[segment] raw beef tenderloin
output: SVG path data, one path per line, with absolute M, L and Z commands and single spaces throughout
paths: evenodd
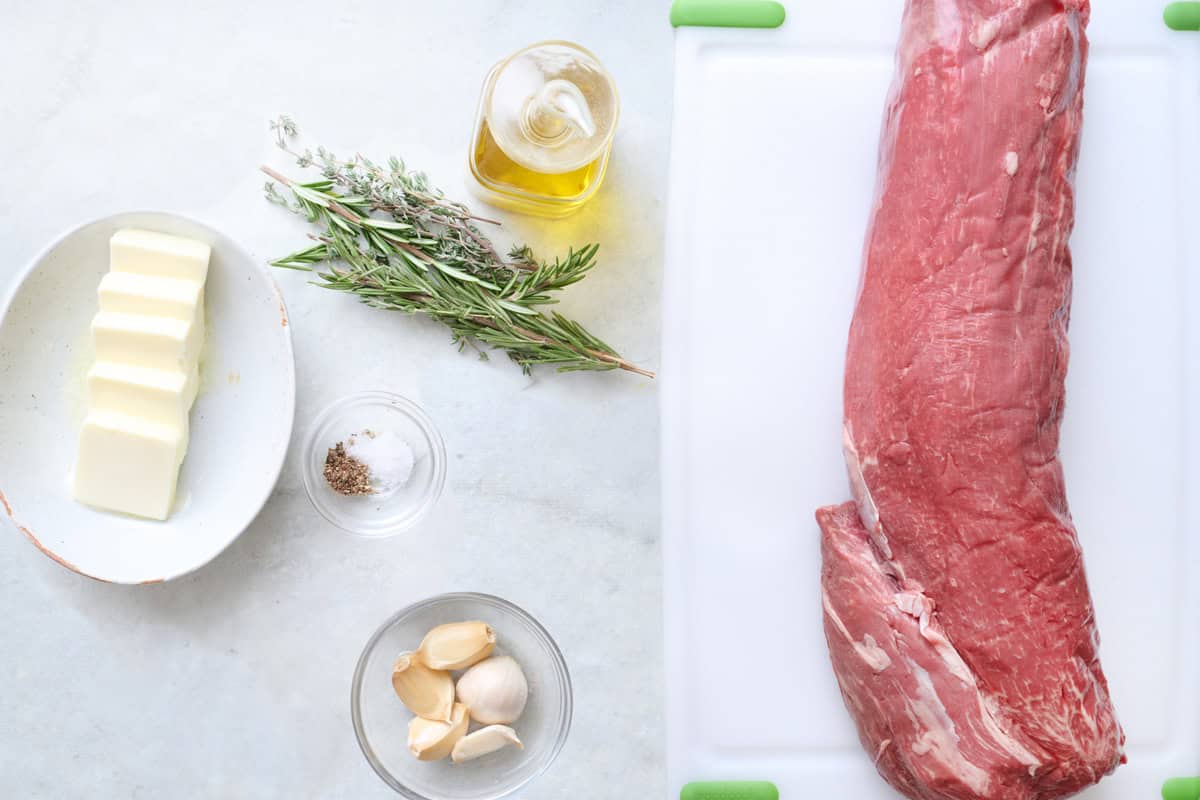
M 867 237 L 864 270 L 849 338 L 845 383 L 845 450 L 854 503 L 821 509 L 825 627 L 835 672 L 864 746 L 885 778 L 908 797 L 932 800 L 1031 800 L 1067 796 L 1101 779 L 1123 761 L 1123 740 L 1097 656 L 1098 636 L 1078 542 L 1067 506 L 1058 446 L 1067 365 L 1071 262 L 1067 243 L 1073 222 L 1073 177 L 1080 138 L 1088 0 L 908 0 L 882 138 L 876 203 Z

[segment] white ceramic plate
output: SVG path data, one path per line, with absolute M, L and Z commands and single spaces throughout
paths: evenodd
M 250 524 L 267 499 L 280 473 L 293 426 L 295 389 L 294 361 L 286 307 L 267 269 L 224 235 L 198 222 L 167 213 L 137 212 L 109 216 L 67 232 L 34 259 L 0 306 L 0 512 L 42 552 L 66 568 L 93 578 L 118 583 L 155 583 L 190 572 L 212 560 Z M 150 521 L 96 510 L 72 501 L 69 481 L 85 404 L 84 377 L 92 359 L 89 326 L 97 307 L 96 287 L 109 265 L 108 240 L 118 228 L 137 227 L 204 240 L 213 247 L 206 293 L 208 332 L 201 367 L 201 390 L 191 414 L 191 443 L 181 471 L 176 506 L 167 522 Z

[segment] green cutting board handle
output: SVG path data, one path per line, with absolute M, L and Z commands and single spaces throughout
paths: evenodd
M 1169 28 L 1179 31 L 1200 31 L 1200 2 L 1192 1 L 1188 2 L 1175 2 L 1170 4 L 1164 9 L 1163 16 L 1164 21 Z
M 716 781 L 714 782 L 694 782 L 686 784 L 681 791 L 679 800 L 779 800 L 779 791 L 773 783 L 762 781 Z
M 776 28 L 782 25 L 786 16 L 786 11 L 780 3 L 773 0 L 674 0 L 670 14 L 671 26 L 763 28 Z
M 1162 790 L 1162 800 L 1200 800 L 1200 777 L 1193 778 L 1175 778 L 1165 781 Z

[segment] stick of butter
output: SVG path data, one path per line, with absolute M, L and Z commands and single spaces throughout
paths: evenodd
M 97 359 L 88 374 L 88 411 L 80 435 L 73 480 L 73 495 L 79 501 L 99 508 L 162 520 L 169 516 L 174 499 L 179 471 L 189 443 L 189 415 L 198 387 L 198 364 L 204 338 L 204 290 L 211 252 L 206 243 L 156 232 L 124 228 L 110 239 L 110 270 L 98 287 L 99 309 L 91 324 Z

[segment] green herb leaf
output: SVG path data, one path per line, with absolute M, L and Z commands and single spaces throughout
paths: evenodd
M 446 199 L 422 173 L 409 171 L 402 160 L 392 157 L 384 170 L 361 155 L 344 162 L 322 147 L 297 153 L 289 148 L 298 128 L 285 115 L 270 123 L 279 147 L 293 156 L 301 168 L 317 166 L 323 178 L 305 183 L 294 181 L 265 166 L 261 169 L 273 180 L 265 185 L 266 199 L 305 217 L 318 227 L 317 244 L 270 262 L 276 267 L 315 271 L 318 286 L 351 294 L 372 307 L 426 315 L 447 325 L 458 348 L 472 347 L 486 360 L 481 344 L 501 349 L 527 373 L 535 365 L 548 365 L 564 371 L 623 369 L 653 378 L 653 373 L 632 364 L 581 325 L 557 313 L 543 314 L 538 307 L 557 303 L 555 293 L 582 280 L 595 265 L 598 245 L 588 244 L 550 262 L 538 260 L 527 246 L 514 247 L 504 259 L 476 223 L 499 224 L 473 214 L 466 206 Z M 280 183 L 290 191 L 296 203 L 289 203 L 276 187 Z

